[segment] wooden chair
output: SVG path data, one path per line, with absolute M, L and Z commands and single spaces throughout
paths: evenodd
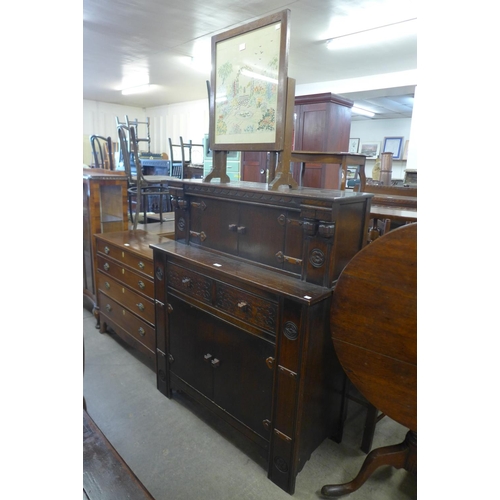
M 97 168 L 109 170 L 114 170 L 113 153 L 111 137 L 105 137 L 97 135 L 90 135 L 90 141 L 94 163 L 94 168 Z
M 368 244 L 374 241 L 381 236 L 390 231 L 391 227 L 391 220 L 387 218 L 388 219 L 384 219 L 374 218 L 370 219 L 368 232 Z
M 193 158 L 192 154 L 193 148 L 201 148 L 203 152 L 203 144 L 194 144 L 190 139 L 188 143 L 184 141 L 182 136 L 180 136 L 180 145 L 182 153 L 183 161 L 183 177 L 188 178 L 203 178 L 203 164 L 194 165 Z M 192 171 L 191 172 L 187 174 L 188 171 Z
M 144 224 L 147 225 L 147 209 L 146 198 L 152 196 L 159 197 L 159 207 L 160 223 L 163 223 L 163 197 L 165 197 L 167 204 L 167 211 L 171 211 L 171 207 L 168 188 L 168 182 L 175 179 L 171 176 L 153 175 L 143 175 L 141 165 L 138 154 L 138 147 L 134 127 L 128 127 L 121 125 L 118 128 L 118 133 L 125 171 L 128 179 L 129 208 L 134 231 L 136 230 L 142 203 L 144 218 Z M 132 212 L 132 198 L 136 197 L 136 204 L 135 217 Z M 135 175 L 132 170 L 131 157 L 133 158 L 135 166 Z M 127 131 L 129 136 L 128 142 L 126 135 Z M 130 143 L 131 150 L 127 150 Z
M 170 159 L 171 163 L 171 176 L 181 179 L 183 178 L 184 167 L 186 160 L 185 161 L 184 148 L 179 144 L 173 144 L 171 138 L 169 138 Z M 181 159 L 179 160 L 177 155 L 174 154 L 178 150 L 173 148 L 179 148 L 180 150 Z

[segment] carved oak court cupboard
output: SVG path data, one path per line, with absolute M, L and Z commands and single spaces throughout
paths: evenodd
M 157 387 L 170 399 L 174 390 L 181 390 L 215 413 L 267 453 L 269 478 L 282 489 L 293 495 L 297 475 L 316 447 L 326 438 L 335 436 L 341 428 L 341 391 L 344 374 L 336 357 L 329 333 L 329 313 L 333 286 L 344 266 L 364 244 L 369 216 L 371 194 L 305 188 L 284 192 L 269 191 L 266 184 L 246 182 L 223 184 L 184 180 L 172 182 L 169 186 L 175 213 L 175 240 L 153 245 L 156 323 Z

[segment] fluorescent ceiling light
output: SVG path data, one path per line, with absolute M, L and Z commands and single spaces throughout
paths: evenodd
M 278 80 L 270 77 L 253 72 L 248 70 L 244 68 L 244 69 L 241 70 L 241 74 L 249 77 L 252 78 L 260 80 L 269 82 L 277 85 L 278 84 Z
M 375 113 L 364 109 L 353 106 L 351 109 L 352 112 L 356 114 L 363 115 L 371 118 L 375 116 Z
M 128 95 L 146 92 L 150 90 L 152 85 L 148 84 L 144 84 L 146 85 L 141 85 L 124 89 L 121 90 L 122 95 Z
M 416 34 L 417 26 L 417 18 L 407 20 L 381 26 L 329 39 L 326 43 L 328 50 L 337 50 L 355 47 L 365 45 L 372 45 L 381 42 L 385 42 L 414 34 Z

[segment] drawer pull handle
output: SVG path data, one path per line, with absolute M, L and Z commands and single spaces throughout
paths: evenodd
M 274 361 L 275 361 L 273 357 L 268 357 L 266 360 L 266 365 L 267 365 L 269 369 L 273 369 Z
M 239 227 L 235 224 L 229 224 L 228 229 L 232 232 L 236 232 L 238 228 Z
M 266 419 L 262 421 L 263 427 L 267 430 L 271 429 L 270 428 L 270 424 L 271 424 L 270 420 Z
M 145 266 L 143 262 L 141 260 L 138 264 L 138 266 L 140 269 L 144 269 Z
M 212 355 L 209 353 L 208 353 L 204 355 L 204 359 L 207 363 L 208 362 L 212 359 Z
M 107 304 L 105 307 L 108 312 L 111 312 L 112 308 L 110 304 Z
M 184 277 L 182 280 L 182 284 L 186 286 L 188 288 L 192 288 L 193 284 L 192 279 L 188 277 Z
M 143 337 L 145 336 L 145 331 L 141 326 L 138 330 L 139 335 Z
M 109 282 L 106 281 L 105 284 L 105 288 L 109 290 L 111 287 L 109 283 Z
M 104 248 L 104 252 L 107 254 L 109 254 L 110 250 L 109 247 L 105 246 Z
M 108 263 L 106 263 L 103 265 L 103 269 L 106 271 L 108 271 L 110 267 Z
M 138 308 L 142 313 L 145 309 L 144 305 L 141 303 L 137 304 L 136 304 Z
M 239 226 L 237 229 L 237 233 L 240 234 L 246 234 L 246 227 L 244 226 Z
M 213 368 L 216 368 L 220 366 L 220 360 L 219 360 L 216 358 L 214 358 L 211 362 Z
M 239 301 L 237 305 L 240 310 L 244 312 L 247 312 L 249 309 L 248 303 L 244 301 Z
M 139 288 L 144 289 L 145 287 L 145 286 L 144 282 L 140 281 L 138 283 Z

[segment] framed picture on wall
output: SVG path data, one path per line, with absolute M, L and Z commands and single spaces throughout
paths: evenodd
M 349 141 L 349 153 L 358 153 L 359 146 L 360 142 L 360 139 L 358 138 L 350 138 Z
M 370 159 L 375 159 L 378 157 L 380 150 L 380 142 L 367 142 L 361 144 L 360 153 L 361 154 L 365 155 Z
M 385 153 L 392 152 L 393 154 L 393 159 L 401 159 L 402 153 L 403 141 L 403 137 L 385 137 L 384 142 L 383 151 L 381 151 Z

